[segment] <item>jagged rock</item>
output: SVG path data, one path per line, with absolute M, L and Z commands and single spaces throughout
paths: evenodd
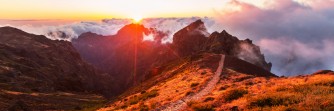
M 173 45 L 174 45 L 176 50 L 181 57 L 191 55 L 196 53 L 202 49 L 202 47 L 207 39 L 207 37 L 206 36 L 210 33 L 208 33 L 206 28 L 204 24 L 201 20 L 197 20 L 186 27 L 175 33 L 173 37 Z
M 253 44 L 251 40 L 249 39 L 244 40 L 240 40 L 236 37 L 228 33 L 224 29 L 221 33 L 215 32 L 214 32 L 209 36 L 208 36 L 204 23 L 200 20 L 198 20 L 177 32 L 174 36 L 173 40 L 173 44 L 179 55 L 183 56 L 187 56 L 201 52 L 206 52 L 220 54 L 230 55 L 238 57 L 243 60 L 244 60 L 261 67 L 269 71 L 270 71 L 272 65 L 271 64 L 266 62 L 264 56 L 261 52 L 259 47 Z

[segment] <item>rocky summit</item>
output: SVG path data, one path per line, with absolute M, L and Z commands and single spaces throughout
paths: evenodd
M 192 54 L 200 53 L 205 52 L 218 54 L 222 54 L 234 56 L 246 61 L 263 68 L 264 69 L 270 71 L 272 64 L 265 61 L 265 57 L 261 52 L 259 47 L 253 44 L 251 40 L 248 39 L 244 40 L 240 40 L 236 37 L 231 35 L 224 30 L 220 33 L 214 32 L 210 35 L 207 31 L 205 24 L 200 20 L 198 20 L 177 32 L 173 38 L 173 45 L 175 45 L 175 48 L 180 56 L 188 56 Z

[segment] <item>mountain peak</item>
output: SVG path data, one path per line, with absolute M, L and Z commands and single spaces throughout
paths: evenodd
M 181 56 L 187 56 L 198 52 L 201 48 L 204 43 L 203 41 L 206 41 L 209 34 L 204 24 L 205 23 L 200 20 L 197 20 L 174 34 L 173 39 L 173 44 L 176 46 L 178 54 Z
M 20 29 L 8 26 L 4 26 L 6 27 L 0 27 L 0 32 L 1 34 L 4 33 L 8 33 L 6 34 L 10 33 L 23 34 L 28 34 L 28 33 L 21 30 Z
M 137 33 L 135 32 L 140 33 L 148 33 L 149 32 L 148 28 L 147 28 L 140 24 L 130 24 L 126 25 L 120 29 L 117 33 L 118 34 L 122 34 L 132 32 L 133 33 Z
M 130 41 L 134 40 L 138 42 L 141 42 L 143 39 L 143 34 L 147 34 L 146 35 L 150 33 L 150 30 L 142 25 L 140 24 L 130 24 L 126 25 L 119 30 L 115 36 L 117 36 L 117 39 L 122 40 L 130 40 Z M 126 37 L 127 39 L 123 38 Z

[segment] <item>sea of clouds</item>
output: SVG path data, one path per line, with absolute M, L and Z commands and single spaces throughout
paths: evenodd
M 288 76 L 292 75 L 307 74 L 314 72 L 321 69 L 329 69 L 334 70 L 334 1 L 332 0 L 273 0 L 264 3 L 261 7 L 248 3 L 235 0 L 231 0 L 227 5 L 230 7 L 237 7 L 236 10 L 225 10 L 224 8 L 215 10 L 216 14 L 214 17 L 209 17 L 201 18 L 197 17 L 179 18 L 149 18 L 145 19 L 141 22 L 145 27 L 154 28 L 167 34 L 166 38 L 163 38 L 163 42 L 172 42 L 172 37 L 174 33 L 198 19 L 202 19 L 209 32 L 226 30 L 231 34 L 243 39 L 249 38 L 253 40 L 255 44 L 259 45 L 267 60 L 273 63 L 272 72 L 278 75 L 284 75 Z M 70 41 L 77 38 L 81 34 L 85 32 L 91 32 L 103 35 L 112 35 L 117 33 L 117 31 L 125 25 L 133 22 L 129 19 L 105 19 L 98 22 L 77 22 L 53 25 L 41 25 L 35 26 L 27 24 L 22 25 L 0 24 L 0 26 L 12 26 L 34 34 L 45 35 L 51 39 L 60 39 Z M 64 32 L 65 36 L 61 33 L 55 32 Z

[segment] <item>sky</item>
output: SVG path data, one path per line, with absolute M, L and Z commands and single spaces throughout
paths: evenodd
M 97 20 L 107 18 L 130 18 L 140 16 L 144 18 L 157 17 L 188 17 L 197 16 L 201 17 L 208 16 L 215 16 L 215 10 L 221 10 L 223 6 L 231 0 L 0 0 L 0 19 L 13 19 L 17 20 L 38 19 L 54 19 L 77 20 Z M 251 4 L 252 3 L 261 5 L 261 0 L 251 0 Z M 250 0 L 243 0 L 249 2 Z
M 327 69 L 334 70 L 334 0 L 122 0 L 118 1 L 114 0 L 0 0 L 0 26 L 12 26 L 31 33 L 45 35 L 52 39 L 65 39 L 69 40 L 77 38 L 81 34 L 85 32 L 91 32 L 104 35 L 110 35 L 115 34 L 121 27 L 132 22 L 127 19 L 110 19 L 111 18 L 131 18 L 138 17 L 149 18 L 154 17 L 155 19 L 142 20 L 142 24 L 146 27 L 154 27 L 169 34 L 165 40 L 171 42 L 174 33 L 194 21 L 201 18 L 195 18 L 192 16 L 206 17 L 210 18 L 202 18 L 210 33 L 225 30 L 240 39 L 250 38 L 254 43 L 260 47 L 266 58 L 266 60 L 273 63 L 272 72 L 278 75 L 283 75 L 287 76 L 292 75 L 309 74 L 318 70 Z M 70 37 L 66 38 L 55 38 L 47 35 L 51 32 L 60 32 L 64 32 Z M 177 17 L 171 19 L 167 17 Z M 109 20 L 100 20 L 109 18 Z

